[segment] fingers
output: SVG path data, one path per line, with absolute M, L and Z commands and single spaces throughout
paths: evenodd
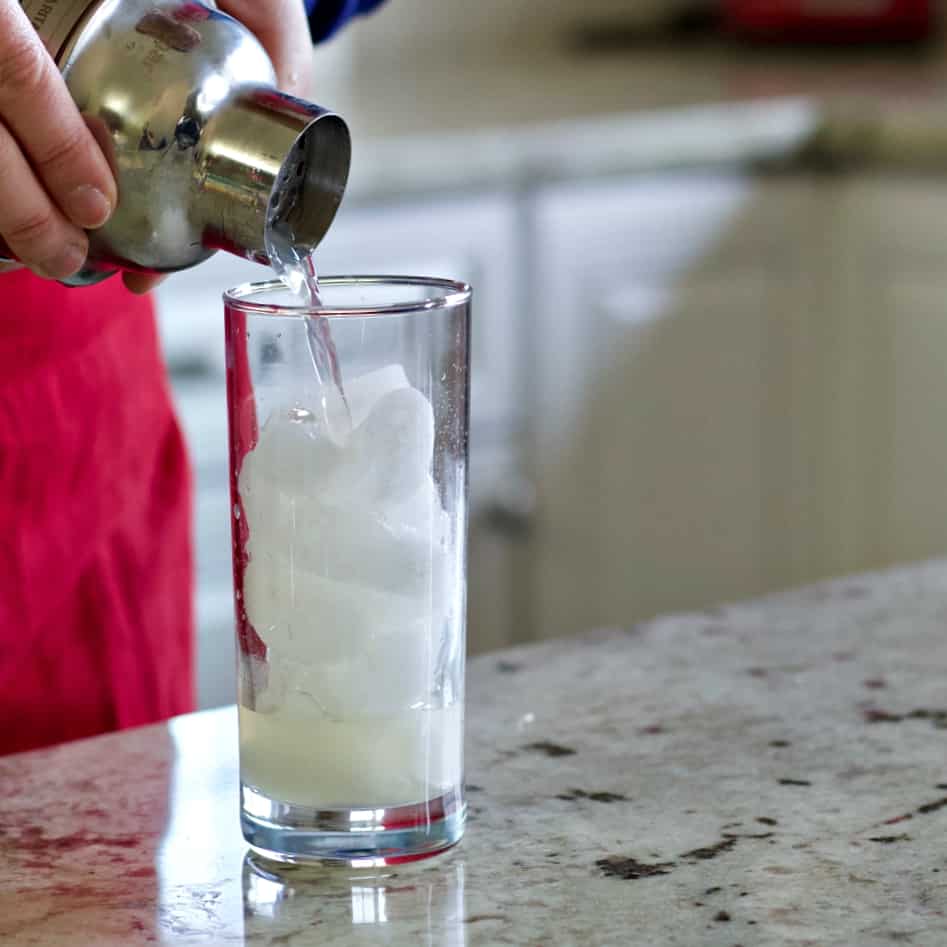
M 81 268 L 88 252 L 88 239 L 83 230 L 97 228 L 106 222 L 117 201 L 116 184 L 105 157 L 72 101 L 63 79 L 20 7 L 14 0 L 0 0 L 0 201 L 0 237 L 20 260 L 45 278 L 64 279 Z
M 63 279 L 74 274 L 84 264 L 88 251 L 88 241 L 85 233 L 66 219 L 41 186 L 14 139 L 6 129 L 0 124 L 0 206 L 0 233 L 15 256 L 42 276 L 52 279 Z
M 299 0 L 220 0 L 219 7 L 240 21 L 259 39 L 275 65 L 281 89 L 291 94 L 304 97 L 311 95 L 313 63 L 313 49 L 303 2 Z
M 143 295 L 150 291 L 165 280 L 166 276 L 151 275 L 133 272 L 125 272 L 122 277 L 125 286 L 128 290 L 137 295 Z
M 0 117 L 25 153 L 44 187 L 67 218 L 78 227 L 92 229 L 105 223 L 117 201 L 116 187 L 109 165 L 73 102 L 61 76 L 26 17 L 11 0 L 0 0 Z

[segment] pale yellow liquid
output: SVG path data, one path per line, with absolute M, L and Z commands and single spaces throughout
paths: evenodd
M 278 710 L 266 714 L 239 707 L 241 780 L 272 800 L 319 808 L 383 808 L 423 802 L 439 797 L 461 781 L 463 716 L 459 704 L 432 710 L 408 710 L 398 715 L 342 721 L 315 718 Z

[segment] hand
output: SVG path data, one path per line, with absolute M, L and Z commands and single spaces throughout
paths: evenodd
M 222 10 L 239 20 L 259 39 L 275 65 L 280 89 L 294 95 L 305 97 L 310 93 L 313 67 L 312 58 L 312 45 L 303 0 L 219 0 L 218 5 Z M 163 278 L 134 273 L 126 273 L 123 278 L 126 286 L 135 293 L 143 293 L 153 288 Z
M 276 68 L 279 86 L 282 91 L 305 98 L 310 95 L 313 76 L 313 48 L 303 0 L 218 0 L 218 7 L 241 22 L 257 37 L 268 53 Z
M 16 0 L 0 0 L 0 221 L 0 235 L 15 256 L 42 277 L 63 280 L 81 268 L 88 254 L 88 240 L 84 230 L 99 227 L 108 219 L 117 199 L 116 185 L 108 163 L 75 106 L 60 74 Z

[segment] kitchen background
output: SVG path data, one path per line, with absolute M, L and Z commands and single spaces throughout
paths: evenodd
M 475 286 L 472 416 L 469 646 L 472 652 L 752 596 L 824 577 L 947 553 L 947 196 L 947 52 L 932 4 L 910 0 L 771 0 L 775 23 L 759 25 L 759 3 L 670 0 L 482 0 L 390 0 L 385 8 L 316 52 L 318 100 L 343 112 L 353 128 L 354 161 L 348 197 L 316 259 L 323 273 L 397 272 L 465 278 Z M 158 292 L 162 331 L 176 396 L 196 467 L 200 703 L 205 707 L 232 701 L 234 669 L 221 290 L 266 273 L 252 264 L 221 256 L 168 282 Z

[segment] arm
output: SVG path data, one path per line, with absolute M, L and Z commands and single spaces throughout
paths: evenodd
M 341 26 L 356 16 L 370 13 L 382 4 L 383 0 L 306 0 L 306 5 L 312 37 L 315 42 L 321 42 L 333 35 Z

